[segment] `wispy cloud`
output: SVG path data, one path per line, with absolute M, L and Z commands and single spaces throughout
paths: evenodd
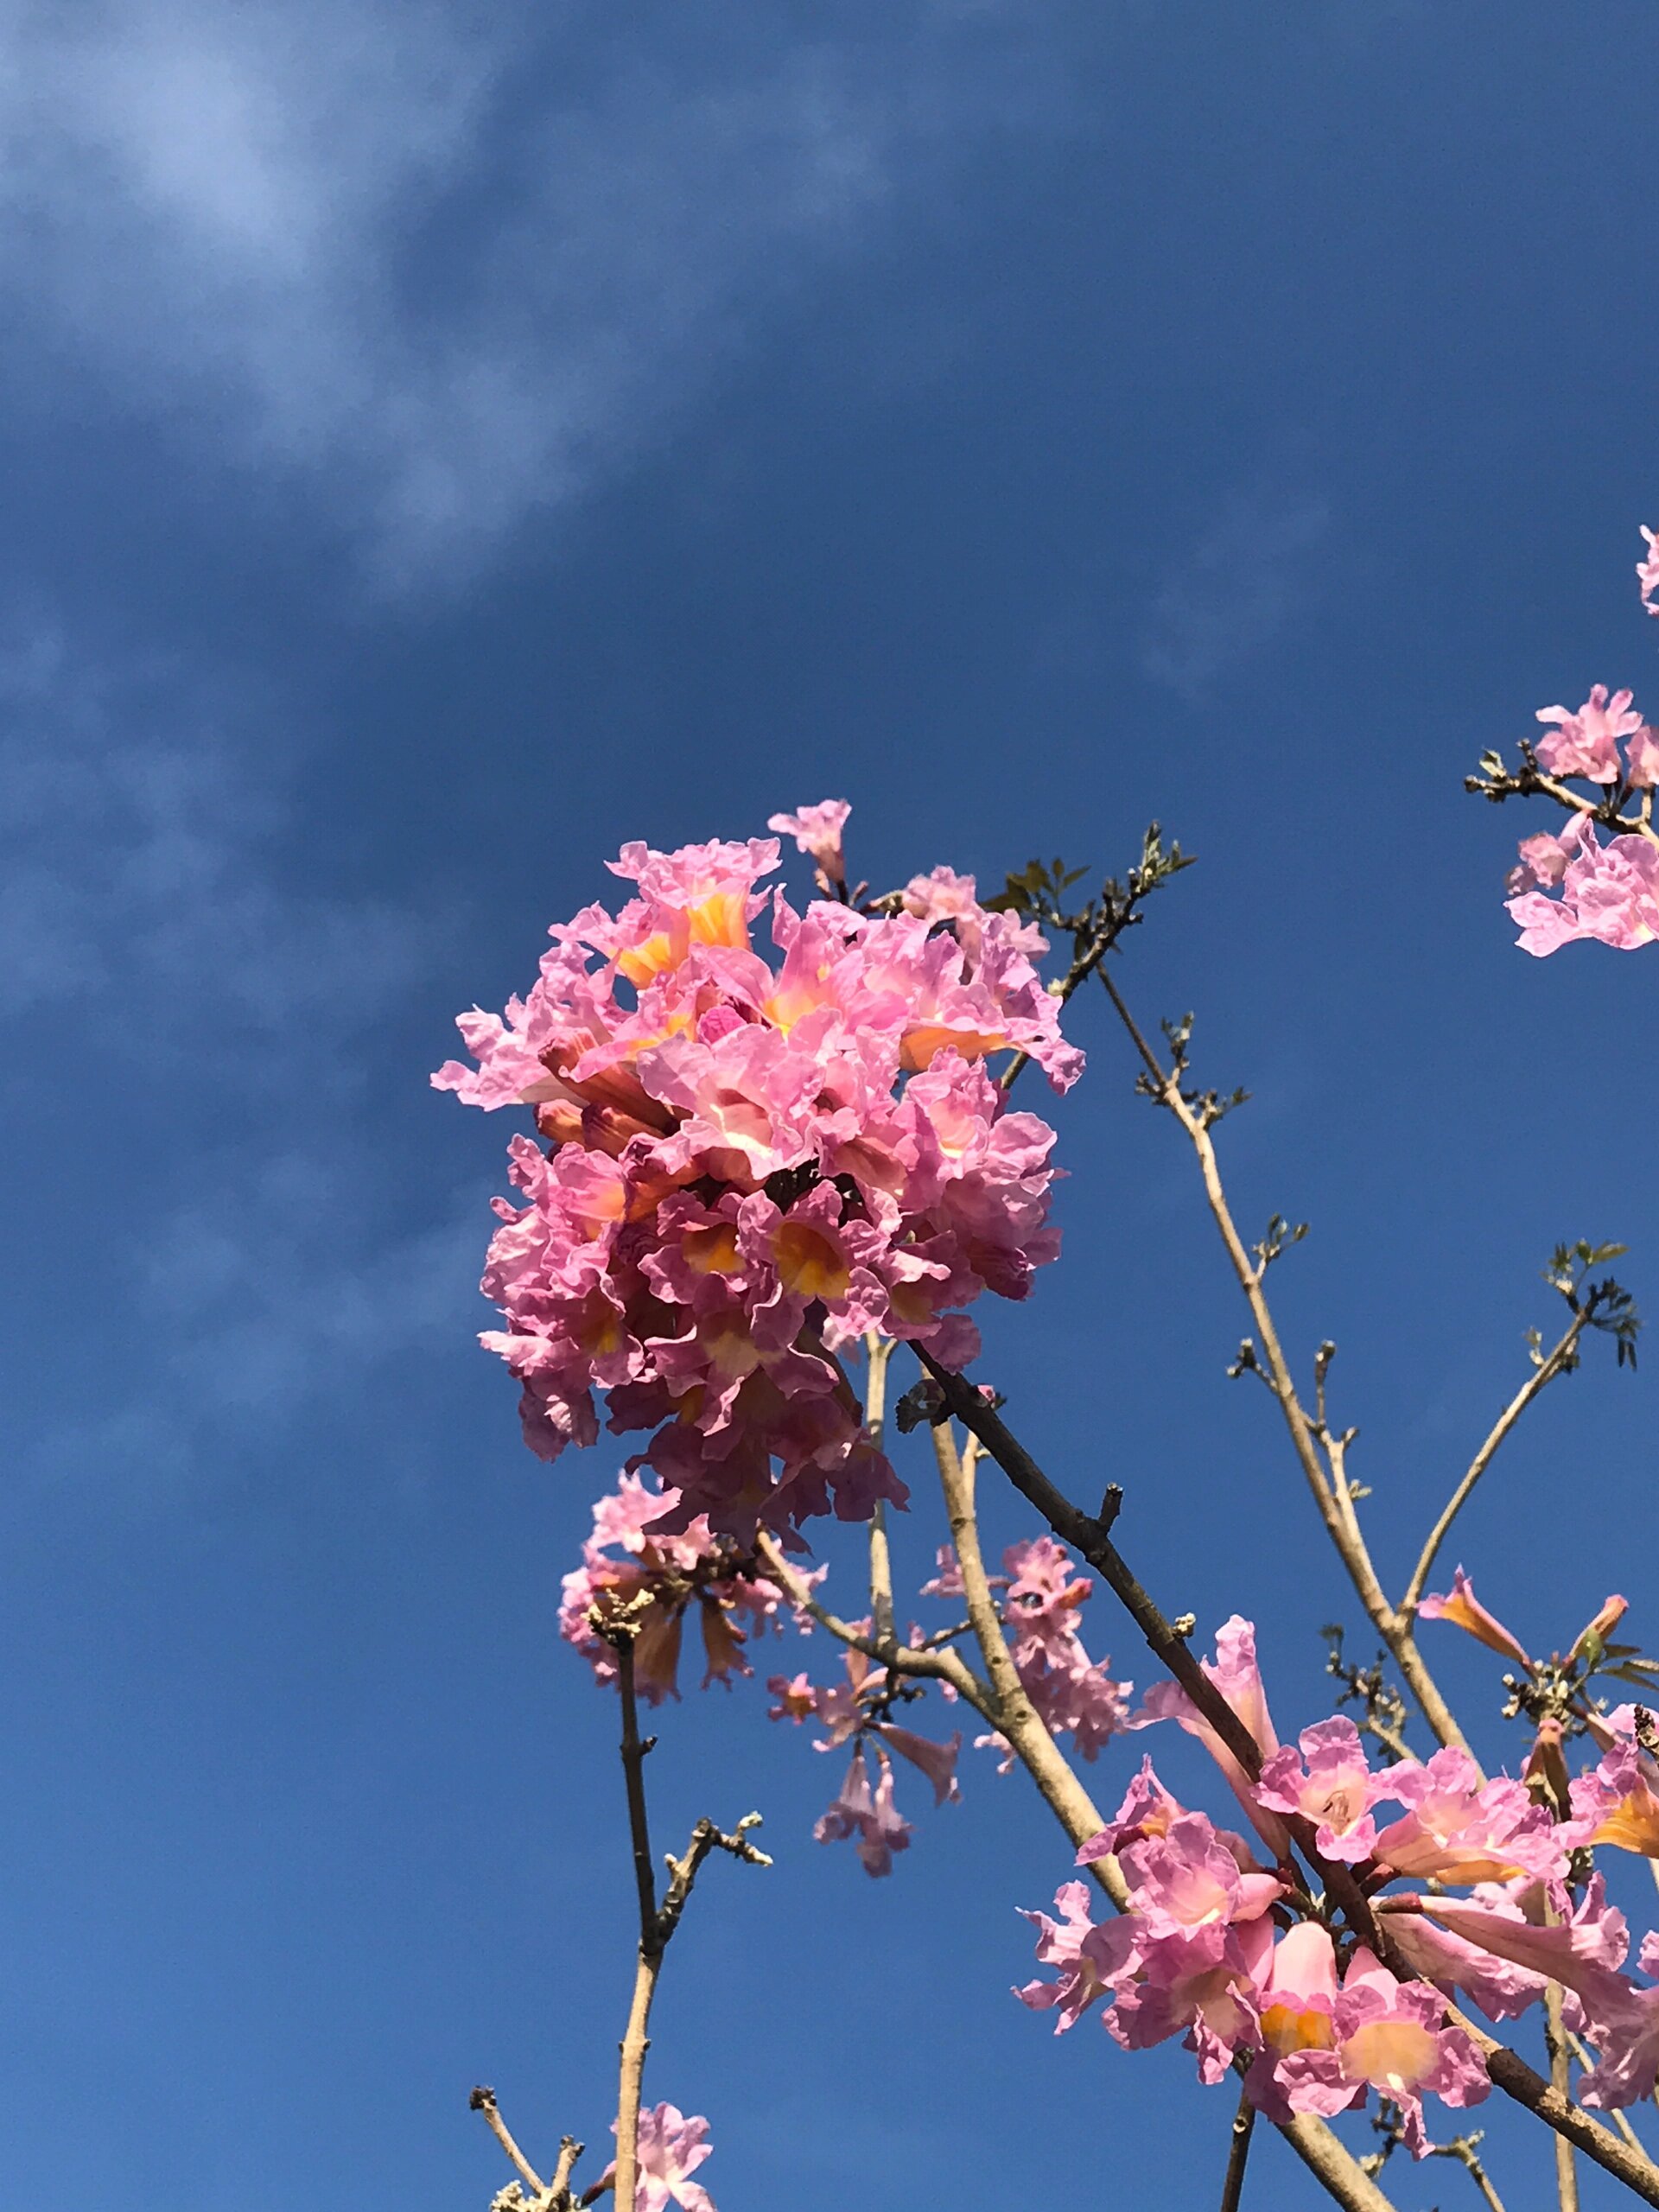
M 1154 603 L 1141 661 L 1146 673 L 1193 703 L 1204 699 L 1217 676 L 1269 642 L 1312 594 L 1310 554 L 1329 530 L 1330 512 L 1322 499 L 1259 487 L 1230 492 L 1192 551 L 1167 571 Z
M 481 1195 L 427 1190 L 413 1224 L 376 1129 L 385 1026 L 404 1009 L 444 918 L 370 897 L 321 897 L 279 864 L 296 805 L 272 713 L 257 702 L 194 696 L 174 668 L 105 668 L 48 624 L 0 651 L 0 1007 L 8 1040 L 3 1088 L 15 1162 L 9 1196 L 43 1181 L 52 1189 L 35 1251 L 14 1247 L 9 1334 L 31 1351 L 17 1368 L 11 1410 L 30 1432 L 21 1459 L 48 1479 L 97 1473 L 149 1503 L 191 1490 L 213 1467 L 270 1452 L 332 1392 L 359 1394 L 391 1363 L 407 1363 L 441 1332 L 461 1342 L 485 1217 Z M 57 1280 L 84 1310 L 67 1328 L 41 1289 Z
M 309 474 L 393 584 L 467 556 L 524 515 L 571 495 L 702 387 L 759 314 L 820 259 L 852 246 L 893 196 L 939 176 L 983 131 L 1039 110 L 1040 45 L 1009 9 L 896 0 L 880 36 L 839 44 L 696 3 L 627 22 L 582 7 L 477 12 L 404 0 L 257 0 L 233 8 L 178 0 L 67 10 L 15 3 L 0 16 L 0 149 L 5 162 L 0 251 L 12 306 L 105 378 L 118 406 L 168 418 L 178 436 L 217 439 L 250 460 Z

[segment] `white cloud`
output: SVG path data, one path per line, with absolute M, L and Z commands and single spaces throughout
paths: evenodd
M 1325 537 L 1331 519 L 1323 500 L 1262 488 L 1231 492 L 1190 555 L 1168 570 L 1154 602 L 1141 662 L 1146 672 L 1194 703 L 1205 697 L 1216 677 L 1269 642 L 1311 594 L 1307 555 Z
M 367 531 L 382 577 L 397 582 L 480 547 L 527 512 L 564 499 L 700 388 L 769 300 L 855 241 L 894 193 L 940 173 L 988 127 L 1058 113 L 1041 50 L 1014 10 L 898 0 L 880 37 L 860 46 L 805 41 L 762 11 L 740 19 L 689 1 L 671 41 L 661 16 L 637 27 L 574 8 L 475 13 L 410 0 L 136 0 L 120 8 L 29 6 L 0 11 L 0 256 L 14 311 L 33 316 L 44 357 L 64 345 L 105 380 L 118 406 L 171 418 L 180 434 L 226 440 L 245 460 L 312 474 L 352 528 Z
M 297 846 L 290 772 L 267 707 L 191 696 L 175 669 L 99 669 L 74 643 L 42 624 L 0 656 L 0 1001 L 13 1185 L 43 1180 L 54 1190 L 42 1253 L 17 1252 L 8 1294 L 22 1301 L 10 1327 L 41 1332 L 40 1358 L 19 1370 L 12 1412 L 38 1376 L 42 1393 L 30 1458 L 41 1477 L 112 1479 L 145 1508 L 195 1492 L 213 1470 L 272 1449 L 323 1401 L 447 1338 L 464 1344 L 488 1217 L 482 1195 L 422 1188 L 414 1213 L 377 1136 L 378 1039 L 406 1006 L 446 918 L 367 896 L 322 896 L 284 874 L 279 855 Z M 37 1285 L 67 1281 L 86 1312 L 69 1332 Z

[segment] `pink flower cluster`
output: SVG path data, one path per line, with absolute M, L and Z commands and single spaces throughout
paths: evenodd
M 1448 1999 L 1466 1997 L 1495 2020 L 1514 2017 L 1541 1999 L 1550 1980 L 1569 1991 L 1570 2022 L 1598 2053 L 1580 2090 L 1586 2103 L 1618 2106 L 1652 2092 L 1659 2069 L 1659 1991 L 1624 1974 L 1629 1934 L 1596 1875 L 1574 1896 L 1573 1853 L 1604 1842 L 1659 1857 L 1659 1772 L 1636 1740 L 1632 1708 L 1606 1717 L 1610 1748 L 1595 1770 L 1573 1784 L 1571 1817 L 1559 1820 L 1517 1780 L 1484 1782 L 1470 1756 L 1456 1748 L 1371 1771 L 1357 1728 L 1341 1717 L 1307 1728 L 1294 1749 L 1277 1744 L 1257 1667 L 1250 1624 L 1235 1618 L 1223 1630 L 1210 1674 L 1264 1755 L 1253 1782 L 1176 1685 L 1159 1685 L 1131 1726 L 1171 1717 L 1208 1743 L 1271 1857 L 1178 1802 L 1145 1760 L 1114 1821 L 1077 1854 L 1082 1866 L 1114 1854 L 1131 1901 L 1122 1916 L 1096 1925 L 1089 1887 L 1073 1880 L 1057 1895 L 1058 1920 L 1036 1912 L 1039 1961 L 1055 1972 L 1016 1993 L 1033 2009 L 1053 2009 L 1062 2031 L 1098 2003 L 1110 2034 L 1129 2050 L 1183 2037 L 1209 2083 L 1243 2060 L 1249 2096 L 1270 2118 L 1341 2113 L 1379 2089 L 1400 2107 L 1413 2152 L 1427 2152 L 1423 2098 L 1463 2107 L 1484 2099 L 1490 2084 L 1477 2045 L 1446 2017 Z M 1374 1944 L 1334 1937 L 1316 1891 L 1300 1875 L 1292 1847 L 1321 1864 L 1351 1866 L 1380 1930 Z M 1644 1974 L 1659 1973 L 1659 1936 L 1648 1936 L 1638 1955 Z M 1380 1822 L 1376 1808 L 1389 1802 L 1399 1817 Z
M 1597 684 L 1576 711 L 1557 704 L 1536 711 L 1545 729 L 1533 747 L 1538 766 L 1554 779 L 1578 778 L 1601 787 L 1594 801 L 1555 793 L 1577 810 L 1559 837 L 1541 833 L 1521 841 L 1517 863 L 1507 878 L 1507 911 L 1520 927 L 1519 945 L 1536 957 L 1547 956 L 1567 943 L 1586 938 L 1624 950 L 1636 949 L 1659 936 L 1659 846 L 1649 823 L 1652 791 L 1659 781 L 1659 735 L 1634 708 L 1630 690 Z M 1659 613 L 1659 535 L 1643 527 L 1648 556 L 1636 565 L 1643 605 L 1649 613 Z M 1640 815 L 1618 814 L 1616 834 L 1603 845 L 1593 817 L 1599 809 L 1608 822 L 1637 791 L 1644 794 Z
M 1128 1726 L 1128 1700 L 1133 1684 L 1111 1678 L 1109 1660 L 1092 1662 L 1079 1633 L 1080 1607 L 1092 1593 L 1093 1579 L 1078 1573 L 1067 1552 L 1050 1535 L 1008 1547 L 1004 1555 L 1002 1618 L 1012 1656 L 1022 1686 L 1052 1735 L 1070 1736 L 1078 1754 L 1092 1763 L 1105 1743 Z M 988 1736 L 976 1742 L 1007 1749 L 1000 1737 Z M 1003 1770 L 1013 1759 L 1009 1751 Z
M 594 1624 L 610 1612 L 628 1617 L 633 1630 L 634 1681 L 638 1692 L 652 1706 L 676 1696 L 684 1616 L 696 1604 L 706 1663 L 702 1686 L 753 1672 L 743 1653 L 751 1634 L 777 1626 L 785 1602 L 773 1585 L 754 1575 L 755 1560 L 732 1540 L 715 1535 L 702 1516 L 671 1534 L 660 1524 L 675 1517 L 676 1496 L 626 1473 L 615 1491 L 593 1507 L 594 1533 L 584 1544 L 582 1566 L 563 1576 L 559 1631 L 589 1662 L 601 1682 L 613 1681 L 618 1669 L 614 1649 Z
M 520 1380 L 525 1439 L 543 1458 L 597 1438 L 594 1390 L 607 1392 L 610 1428 L 652 1432 L 639 1455 L 677 1495 L 671 1525 L 705 1515 L 714 1530 L 746 1537 L 760 1520 L 782 1528 L 829 1510 L 852 1520 L 904 1491 L 870 1440 L 838 1353 L 870 1329 L 922 1344 L 952 1367 L 975 1357 L 978 1334 L 962 1310 L 986 1289 L 1021 1299 L 1058 1243 L 1047 1222 L 1054 1133 L 1032 1114 L 1011 1111 L 984 1063 L 1000 1051 L 1027 1052 L 1062 1090 L 1081 1072 L 1081 1055 L 1060 1038 L 1058 1007 L 1032 963 L 1044 940 L 1015 917 L 980 909 L 964 878 L 949 909 L 868 912 L 831 899 L 794 907 L 754 887 L 779 862 L 774 840 L 658 851 L 631 843 L 611 868 L 637 890 L 617 914 L 594 905 L 555 928 L 536 986 L 500 1018 L 475 1010 L 458 1021 L 477 1068 L 450 1061 L 432 1080 L 482 1108 L 533 1107 L 541 1142 L 514 1136 L 509 1171 L 524 1204 L 500 1200 L 483 1285 L 505 1321 L 481 1338 Z M 791 818 L 824 868 L 839 864 L 840 802 Z M 773 963 L 753 948 L 750 927 L 769 904 Z
M 1592 939 L 1623 950 L 1635 949 L 1659 937 L 1659 846 L 1639 834 L 1620 834 L 1602 846 L 1589 815 L 1579 814 L 1556 836 L 1542 832 L 1522 842 L 1518 866 L 1511 872 L 1507 911 L 1520 928 L 1519 947 L 1541 957 L 1575 940 Z

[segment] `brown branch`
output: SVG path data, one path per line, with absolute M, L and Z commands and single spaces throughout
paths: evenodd
M 1219 2212 L 1238 2212 L 1255 2117 L 1255 2107 L 1243 2090 L 1230 2131 L 1230 2149 Z
M 671 1880 L 662 1904 L 658 1904 L 651 1854 L 642 1766 L 655 1738 L 641 1738 L 639 1732 L 633 1648 L 638 1620 L 625 1614 L 594 1613 L 594 1625 L 616 1651 L 622 1713 L 621 1757 L 626 1779 L 631 1840 L 639 1910 L 639 1934 L 634 1982 L 620 2051 L 614 2182 L 617 2205 L 632 2212 L 637 2190 L 639 2124 L 651 2011 L 664 1951 L 677 1927 L 699 1867 L 715 1847 L 753 1864 L 770 1865 L 770 1859 L 748 1841 L 748 1832 L 760 1822 L 759 1814 L 747 1815 L 729 1836 L 706 1818 L 698 1820 L 683 1859 L 666 1858 Z
M 1569 1367 L 1588 1317 L 1579 1313 L 1560 1339 L 1508 1404 L 1481 1445 L 1426 1540 L 1397 1611 L 1408 1625 L 1414 1619 L 1433 1561 L 1452 1523 L 1503 1441 L 1531 1403 L 1554 1378 Z
M 1447 2018 L 1468 2034 L 1482 2054 L 1489 2076 L 1496 2086 L 1536 2116 L 1648 2203 L 1659 2207 L 1659 2166 L 1599 2126 L 1590 2115 L 1516 2053 L 1484 2031 L 1455 2006 L 1447 2006 Z

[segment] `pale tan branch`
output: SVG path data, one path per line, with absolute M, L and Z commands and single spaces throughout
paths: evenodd
M 499 2112 L 493 2088 L 480 2084 L 472 2090 L 469 2101 L 471 2109 L 480 2113 L 523 2182 L 538 2200 L 545 2195 L 547 2187 L 517 2144 Z
M 1569 1327 L 1507 1405 L 1481 1445 L 1426 1540 L 1398 1609 L 1401 1617 L 1408 1625 L 1414 1621 L 1435 1559 L 1453 1522 L 1505 1439 L 1533 1402 L 1554 1377 L 1569 1368 L 1587 1317 L 1582 1313 L 1575 1315 Z
M 896 1638 L 891 1556 L 884 1500 L 876 1500 L 871 1516 L 868 1533 L 871 1617 L 875 1638 L 885 1644 Z M 883 1440 L 887 1371 L 894 1341 L 872 1330 L 864 1337 L 868 1366 L 863 1421 L 873 1444 L 880 1450 Z
M 1418 1707 L 1439 1742 L 1474 1754 L 1416 1646 L 1410 1620 L 1393 1608 L 1382 1587 L 1362 1534 L 1342 1458 L 1348 1438 L 1334 1439 L 1322 1422 L 1316 1428 L 1301 1404 L 1265 1290 L 1266 1262 L 1253 1262 L 1231 1215 L 1208 1121 L 1182 1094 L 1178 1071 L 1166 1071 L 1148 1044 L 1105 969 L 1100 978 L 1147 1071 L 1151 1094 L 1179 1122 L 1198 1157 L 1208 1207 L 1250 1313 L 1266 1363 L 1262 1371 L 1279 1407 L 1299 1465 L 1324 1526 L 1371 1623 L 1389 1649 Z M 1328 1452 L 1334 1440 L 1337 1454 L 1328 1466 L 1321 1456 L 1321 1439 Z
M 755 1554 L 766 1575 L 794 1605 L 842 1644 L 882 1663 L 896 1674 L 944 1681 L 994 1726 L 997 1726 L 988 1687 L 973 1674 L 959 1654 L 948 1647 L 928 1649 L 893 1643 L 883 1644 L 872 1634 L 863 1633 L 830 1611 L 814 1596 L 809 1585 L 788 1563 L 773 1537 L 763 1530 L 756 1538 Z

